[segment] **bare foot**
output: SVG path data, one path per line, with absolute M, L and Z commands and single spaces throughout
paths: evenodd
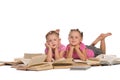
M 103 39 L 107 37 L 112 35 L 112 33 L 107 33 L 102 35 Z
M 105 34 L 101 33 L 98 37 L 97 40 L 102 40 L 103 39 Z
M 107 37 L 112 35 L 112 33 L 110 33 L 102 34 L 104 33 L 100 34 L 100 37 L 99 35 L 98 40 L 101 40 L 106 38 Z
M 96 39 L 96 40 L 92 42 L 91 46 L 95 46 L 97 42 L 103 39 L 103 37 L 101 36 L 105 35 L 103 33 L 99 35 Z
M 96 43 L 102 40 L 103 40 L 108 36 L 112 35 L 112 33 L 105 33 L 107 34 L 101 33 L 91 45 L 94 46 L 96 45 Z
M 92 42 L 91 46 L 95 46 L 97 42 L 103 39 L 104 34 L 102 32 L 96 39 L 94 42 Z

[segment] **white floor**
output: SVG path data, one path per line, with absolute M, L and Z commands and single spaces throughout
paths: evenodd
M 0 80 L 42 80 L 40 79 L 49 80 L 47 79 L 52 80 L 90 80 L 88 79 L 92 80 L 90 79 L 97 80 L 119 80 L 120 78 L 119 76 L 120 72 L 120 65 L 113 65 L 111 66 L 104 66 L 100 67 L 102 66 L 93 67 L 87 70 L 78 70 L 62 69 L 47 70 L 45 71 L 25 71 L 17 70 L 13 68 L 12 68 L 9 66 L 1 66 L 0 69 Z
M 68 36 L 70 29 L 77 29 L 77 28 L 84 32 L 84 36 L 83 41 L 87 46 L 88 43 L 88 45 L 101 33 L 111 32 L 113 34 L 112 36 L 107 38 L 106 41 L 106 48 L 108 56 L 110 54 L 117 55 L 117 57 L 120 57 L 120 38 L 118 37 L 120 33 L 120 29 L 118 29 L 120 26 L 120 0 L 0 0 L 0 61 L 10 61 L 18 57 L 23 57 L 24 53 L 40 53 L 40 52 L 44 53 L 46 39 L 45 38 L 46 33 L 51 30 L 60 29 L 60 32 L 61 42 L 66 45 L 68 44 Z M 82 70 L 76 71 L 72 71 L 69 69 L 62 69 L 43 71 L 20 71 L 13 68 L 10 68 L 10 66 L 0 66 L 0 80 L 54 80 L 92 80 L 90 79 L 97 80 L 120 80 L 120 65 L 113 65 L 115 66 L 93 67 L 87 70 L 81 71 Z

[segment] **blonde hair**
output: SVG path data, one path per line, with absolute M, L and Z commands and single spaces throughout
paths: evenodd
M 48 36 L 54 34 L 59 38 L 59 32 L 55 31 L 50 31 L 46 34 L 45 38 L 46 36 L 46 40 Z

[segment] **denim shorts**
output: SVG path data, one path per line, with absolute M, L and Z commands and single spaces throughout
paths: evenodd
M 103 54 L 103 53 L 101 49 L 94 46 L 92 46 L 86 45 L 87 48 L 93 50 L 93 51 L 95 55 L 95 57 L 101 54 Z

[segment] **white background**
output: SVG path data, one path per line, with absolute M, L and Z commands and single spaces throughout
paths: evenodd
M 120 40 L 119 35 L 120 33 L 118 28 L 120 27 L 120 1 L 118 0 L 0 0 L 0 61 L 11 61 L 15 58 L 19 57 L 23 57 L 23 56 L 25 52 L 32 53 L 44 53 L 44 49 L 45 37 L 46 33 L 51 30 L 60 29 L 60 36 L 63 44 L 67 45 L 68 43 L 68 34 L 70 29 L 75 29 L 77 28 L 84 32 L 84 37 L 83 41 L 85 44 L 89 44 L 101 33 L 111 32 L 112 34 L 113 35 L 107 38 L 106 37 L 107 55 L 112 54 L 116 55 L 120 58 Z M 89 70 L 85 71 L 71 71 L 68 69 L 53 70 L 45 71 L 40 71 L 36 72 L 32 71 L 24 72 L 26 71 L 18 71 L 7 66 L 0 67 L 0 80 L 14 80 L 18 79 L 23 80 L 38 80 L 43 79 L 47 80 L 48 79 L 55 80 L 59 79 L 63 80 L 67 79 L 72 80 L 74 79 L 79 80 L 86 80 L 90 79 L 97 80 L 116 80 L 120 79 L 119 75 L 117 74 L 120 74 L 120 66 L 118 65 L 119 66 L 114 66 L 100 67 L 90 68 Z M 99 44 L 96 46 L 99 47 Z

